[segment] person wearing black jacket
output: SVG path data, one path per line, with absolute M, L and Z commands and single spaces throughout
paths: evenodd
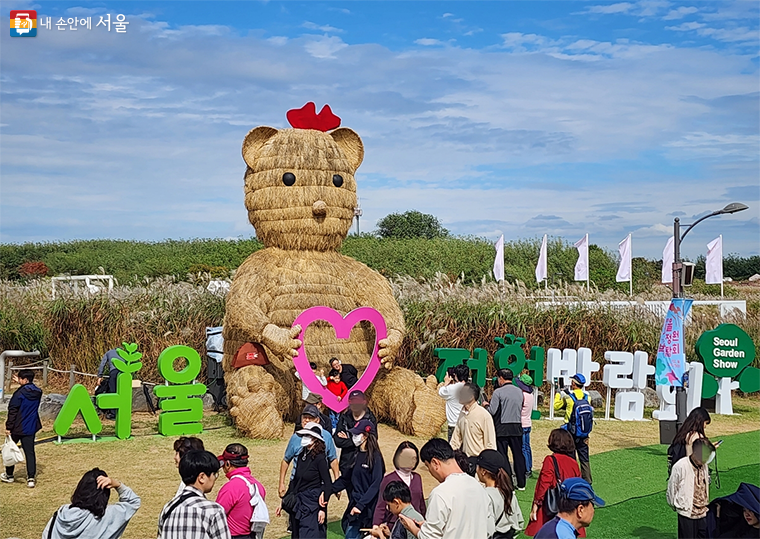
M 303 438 L 306 449 L 298 455 L 299 462 L 287 492 L 283 498 L 283 503 L 294 495 L 295 501 L 293 507 L 289 508 L 291 539 L 326 539 L 327 533 L 327 514 L 326 503 L 333 491 L 333 484 L 331 480 L 325 454 L 325 445 L 321 430 L 317 425 L 307 429 L 300 430 L 296 433 Z M 280 515 L 281 511 L 279 507 L 276 514 Z M 319 500 L 325 500 L 324 504 Z
M 355 386 L 358 380 L 358 372 L 355 366 L 348 364 L 344 364 L 337 358 L 334 357 L 330 359 L 330 364 L 331 368 L 337 370 L 340 374 L 341 381 L 344 382 L 349 391 Z
M 374 511 L 379 495 L 379 491 L 385 472 L 384 461 L 377 440 L 377 428 L 375 424 L 367 419 L 361 419 L 349 432 L 353 445 L 358 449 L 354 453 L 353 465 L 332 484 L 335 493 L 346 490 L 350 499 L 342 519 L 342 526 L 346 539 L 358 539 L 362 535 L 361 530 L 371 528 Z
M 14 393 L 9 403 L 6 424 L 6 435 L 11 437 L 14 442 L 20 442 L 25 456 L 27 471 L 27 485 L 30 489 L 36 486 L 36 458 L 34 444 L 35 435 L 42 427 L 38 412 L 42 396 L 42 390 L 33 384 L 35 374 L 33 370 L 23 368 L 13 380 L 21 385 Z M 7 483 L 14 483 L 14 466 L 5 467 L 5 472 L 0 475 L 0 480 Z
M 366 397 L 362 391 L 355 390 L 350 392 L 348 397 L 349 409 L 340 414 L 338 422 L 333 438 L 336 446 L 342 449 L 339 462 L 339 468 L 341 475 L 347 474 L 348 470 L 353 464 L 355 454 L 357 450 L 351 439 L 351 435 L 348 430 L 352 428 L 362 419 L 367 419 L 377 427 L 377 419 L 367 405 Z

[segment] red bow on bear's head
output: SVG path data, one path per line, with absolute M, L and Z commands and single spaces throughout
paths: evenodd
M 340 126 L 341 122 L 340 118 L 333 114 L 327 103 L 317 115 L 316 111 L 316 107 L 314 102 L 309 102 L 300 109 L 293 109 L 287 112 L 287 118 L 291 126 L 298 129 L 311 129 L 325 132 L 335 129 Z

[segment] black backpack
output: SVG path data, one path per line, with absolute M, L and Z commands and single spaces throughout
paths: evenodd
M 668 478 L 670 477 L 673 465 L 681 459 L 686 457 L 686 445 L 683 443 L 677 443 L 679 444 L 672 443 L 669 447 L 667 451 L 668 465 Z

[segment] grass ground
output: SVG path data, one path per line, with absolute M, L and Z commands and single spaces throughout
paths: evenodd
M 0 485 L 0 537 L 38 538 L 51 515 L 61 505 L 67 503 L 75 484 L 86 470 L 98 466 L 132 487 L 142 498 L 142 506 L 127 528 L 124 538 L 155 537 L 157 517 L 162 507 L 175 493 L 179 480 L 173 461 L 172 439 L 156 435 L 157 419 L 147 414 L 135 414 L 132 440 L 110 442 L 64 444 L 42 443 L 37 446 L 39 486 L 32 490 L 20 482 Z M 609 506 L 599 510 L 588 535 L 592 538 L 619 538 L 623 537 L 665 539 L 675 537 L 675 515 L 665 504 L 666 468 L 665 447 L 658 445 L 658 427 L 655 421 L 636 422 L 598 421 L 595 426 L 591 445 L 594 486 Z M 719 452 L 721 489 L 711 488 L 712 497 L 730 494 L 741 481 L 757 483 L 760 476 L 760 433 L 757 429 L 760 410 L 757 398 L 736 398 L 734 408 L 738 416 L 715 416 L 706 433 L 713 439 L 726 439 Z M 273 518 L 266 534 L 267 538 L 285 537 L 285 520 L 274 516 L 279 464 L 287 441 L 242 440 L 250 450 L 252 473 L 262 481 L 269 492 L 267 503 Z M 219 454 L 228 443 L 241 440 L 224 416 L 210 414 L 205 419 L 206 430 L 202 436 L 208 449 Z M 539 463 L 548 452 L 545 442 L 551 429 L 559 426 L 560 422 L 536 421 L 532 438 L 534 461 Z M 426 440 L 410 438 L 383 424 L 379 434 L 385 459 L 388 464 L 396 447 L 403 439 L 410 439 L 421 446 Z M 339 520 L 346 503 L 345 499 L 330 504 L 330 537 L 341 538 Z M 527 516 L 535 479 L 529 481 L 526 492 L 517 493 L 522 510 Z M 438 483 L 421 466 L 420 470 L 426 494 Z M 52 422 L 45 422 L 37 440 L 52 436 Z M 74 434 L 85 435 L 83 428 L 75 426 Z M 16 476 L 24 477 L 23 466 Z M 104 435 L 113 428 L 106 425 Z

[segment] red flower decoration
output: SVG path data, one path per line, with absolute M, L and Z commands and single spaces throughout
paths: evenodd
M 341 122 L 340 118 L 333 114 L 327 103 L 317 115 L 316 110 L 315 102 L 309 102 L 300 109 L 293 109 L 287 112 L 287 118 L 291 126 L 298 129 L 310 129 L 322 131 L 324 132 L 335 129 L 340 126 Z

